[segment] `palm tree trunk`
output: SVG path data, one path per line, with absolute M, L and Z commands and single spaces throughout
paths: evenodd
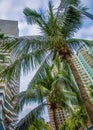
M 56 109 L 52 109 L 53 113 L 55 126 L 56 130 L 59 130 L 59 127 L 57 121 L 56 113 Z
M 91 122 L 93 125 L 93 105 L 91 103 L 88 95 L 85 88 L 79 75 L 74 64 L 73 63 L 72 58 L 71 60 L 71 56 L 68 55 L 67 54 L 66 59 L 71 69 L 77 84 L 80 91 L 83 102 L 85 106 Z

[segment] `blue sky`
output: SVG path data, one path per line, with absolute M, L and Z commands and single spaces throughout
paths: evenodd
M 16 0 L 0 0 L 0 19 L 18 20 L 19 24 L 20 35 L 22 36 L 23 35 L 30 35 L 39 34 L 40 31 L 39 30 L 37 26 L 35 25 L 32 26 L 28 25 L 27 24 L 24 17 L 23 10 L 25 7 L 29 7 L 34 9 L 38 9 L 41 8 L 46 9 L 47 7 L 48 0 L 18 0 L 20 1 Z M 83 37 L 86 30 L 86 33 L 85 38 L 91 37 L 91 32 L 93 29 L 92 23 L 91 20 L 88 19 L 83 22 L 87 24 L 84 24 L 84 25 L 82 29 L 83 30 L 80 30 L 77 34 L 78 37 Z M 89 11 L 89 12 L 93 13 L 92 4 L 93 6 L 93 0 L 81 0 L 81 2 L 85 5 L 90 8 Z M 54 5 L 57 5 L 55 6 L 59 5 L 60 0 L 52 0 L 54 1 Z M 90 31 L 87 31 L 88 28 Z M 87 29 L 86 27 L 87 25 L 88 27 Z M 83 32 L 84 30 L 84 34 Z
M 39 34 L 39 30 L 36 25 L 31 26 L 27 25 L 27 24 L 24 17 L 23 10 L 25 7 L 29 7 L 33 9 L 37 9 L 38 10 L 40 8 L 46 9 L 48 4 L 48 0 L 0 0 L 0 19 L 5 19 L 14 20 L 18 20 L 19 24 L 20 35 L 30 35 Z M 58 1 L 60 0 L 53 0 L 56 5 L 60 4 L 59 3 Z
M 47 9 L 48 0 L 0 0 L 0 19 L 13 20 L 17 20 L 18 22 L 19 30 L 19 34 L 20 36 L 27 35 L 38 35 L 40 32 L 40 30 L 39 30 L 37 25 L 32 25 L 34 26 L 27 25 L 27 24 L 24 17 L 23 10 L 25 7 L 29 7 L 35 9 L 39 10 L 38 9 L 40 8 Z M 93 37 L 93 21 L 88 18 L 85 17 L 83 21 L 82 27 L 81 28 L 75 35 L 75 37 L 80 38 L 91 39 L 92 41 Z M 27 75 L 29 76 L 23 77 L 22 76 L 21 83 L 21 90 L 25 90 L 27 87 L 28 82 L 29 82 L 33 75 L 34 75 L 35 71 L 32 72 Z M 93 14 L 93 8 L 92 10 L 93 0 L 81 0 L 82 4 L 86 5 L 89 9 L 89 12 Z M 28 111 L 29 113 L 29 110 L 33 108 L 36 104 L 34 104 L 32 105 L 27 107 L 26 106 L 24 110 L 20 115 L 20 117 L 24 117 L 22 116 L 25 115 Z M 53 0 L 54 4 L 54 5 L 58 6 L 60 1 L 61 0 Z

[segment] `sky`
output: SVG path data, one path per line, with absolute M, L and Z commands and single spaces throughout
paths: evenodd
M 43 10 L 47 10 L 48 0 L 0 0 L 0 19 L 11 20 L 16 20 L 18 21 L 19 33 L 20 36 L 33 35 L 39 35 L 40 33 L 40 31 L 37 25 L 27 25 L 23 12 L 23 9 L 26 7 L 30 7 L 30 8 L 38 10 L 40 8 L 45 9 Z M 84 17 L 83 23 L 81 29 L 76 33 L 74 37 L 88 39 L 93 40 L 93 21 L 88 18 Z M 26 89 L 29 82 L 33 76 L 35 74 L 36 70 L 32 72 L 31 72 L 26 76 L 21 78 L 20 87 L 21 91 L 25 90 Z M 92 10 L 93 0 L 81 0 L 82 4 L 88 7 L 89 9 L 88 11 L 93 14 L 93 8 Z M 29 106 L 25 107 L 23 112 L 21 113 L 19 118 L 21 118 L 27 114 L 27 112 L 28 112 L 32 109 L 33 109 L 34 105 L 35 106 L 37 105 L 34 103 Z M 56 8 L 59 4 L 60 0 L 53 0 L 54 4 L 55 6 L 56 4 Z
M 25 7 L 29 7 L 33 9 L 37 9 L 38 10 L 40 8 L 46 9 L 47 7 L 48 0 L 0 0 L 0 19 L 2 19 L 17 20 L 18 22 L 19 30 L 19 34 L 20 36 L 27 35 L 36 35 L 34 34 L 38 35 L 40 32 L 37 25 L 32 25 L 34 26 L 27 25 L 23 12 L 23 10 Z M 91 31 L 93 30 L 93 26 L 90 24 L 89 27 L 90 28 L 83 28 L 83 30 L 80 30 L 77 35 L 78 37 L 82 37 L 86 31 L 85 37 L 87 38 L 90 37 L 91 39 Z M 90 8 L 89 11 L 93 13 L 92 7 L 93 3 L 93 0 L 81 0 L 81 2 L 85 5 Z M 60 0 L 53 0 L 55 6 L 56 4 L 56 6 L 59 5 Z M 88 22 L 87 21 L 87 20 L 83 22 L 87 23 Z M 91 20 L 88 19 L 89 20 L 88 23 L 89 23 L 90 20 L 90 22 L 91 23 Z M 86 30 L 89 29 L 89 31 Z
M 20 32 L 19 34 L 20 36 L 27 35 L 34 35 L 34 34 L 38 35 L 40 31 L 39 30 L 36 25 L 30 26 L 31 25 L 27 25 L 23 12 L 23 9 L 26 7 L 30 7 L 30 8 L 38 10 L 39 8 L 46 9 L 48 4 L 48 0 L 0 0 L 0 19 L 3 19 L 16 20 L 19 22 L 19 26 L 18 24 Z M 57 5 L 58 5 L 60 0 L 53 0 L 56 6 Z

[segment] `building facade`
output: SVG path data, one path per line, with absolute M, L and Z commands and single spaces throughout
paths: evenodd
M 67 117 L 65 112 L 64 111 L 60 109 L 56 109 L 55 111 L 56 121 L 57 126 L 63 125 L 61 124 L 66 120 L 66 116 Z M 56 130 L 55 122 L 54 118 L 54 114 L 53 111 L 49 105 L 48 106 L 49 121 L 49 124 L 52 130 Z
M 5 34 L 5 36 L 14 37 L 18 37 L 19 35 L 18 22 L 19 21 L 6 20 L 1 20 L 0 18 L 0 32 Z
M 88 88 L 86 87 L 89 87 L 92 83 L 93 85 L 93 48 L 88 48 L 87 46 L 83 46 L 79 51 L 77 54 L 76 56 L 76 54 L 72 55 L 72 59 L 74 64 L 75 65 L 79 75 L 80 75 L 82 81 L 86 89 Z
M 14 130 L 16 127 L 18 119 L 18 114 L 17 116 L 16 112 L 14 112 L 14 108 L 16 104 L 17 100 L 15 97 L 15 94 L 16 96 L 19 92 L 19 77 L 17 80 L 15 77 L 11 83 L 8 83 L 7 81 L 0 79 L 0 130 Z M 18 23 L 17 21 L 1 20 L 0 21 L 0 33 L 4 33 L 5 36 L 16 37 L 18 37 L 19 33 L 18 28 Z M 7 59 L 8 59 L 12 60 L 11 58 L 11 54 L 5 53 L 5 52 L 2 54 L 6 55 Z M 8 62 L 10 60 L 6 60 L 8 61 L 5 64 L 6 65 L 10 63 Z M 3 64 L 1 60 L 0 63 L 1 64 Z

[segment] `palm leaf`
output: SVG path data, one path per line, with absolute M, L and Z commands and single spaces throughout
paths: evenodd
M 92 20 L 93 20 L 93 15 L 85 11 L 85 9 L 83 9 L 79 6 L 80 7 L 77 7 L 73 5 L 69 6 L 71 7 L 82 13 L 82 14 L 86 16 Z
M 37 102 L 38 104 L 42 103 L 48 94 L 49 92 L 49 90 L 40 85 L 35 84 L 34 87 L 33 89 L 33 87 L 29 89 L 28 89 L 25 91 L 20 93 L 18 97 L 19 97 L 18 106 L 17 104 L 15 108 L 18 112 L 22 111 L 22 110 L 24 106 L 25 103 L 26 105 L 32 103 L 33 102 Z
M 93 43 L 93 41 L 84 39 L 80 39 L 73 38 L 69 39 L 67 41 L 68 44 L 72 44 L 73 47 L 73 44 L 76 44 L 74 43 L 78 44 L 85 43 L 87 45 L 92 45 Z
M 14 55 L 14 57 L 16 57 L 23 54 L 27 54 L 32 51 L 35 51 L 37 49 L 41 49 L 42 47 L 42 49 L 46 47 L 47 49 L 49 46 L 49 45 L 46 38 L 42 36 L 31 36 L 27 37 L 21 37 L 17 39 L 18 38 L 14 39 L 10 39 L 12 40 L 10 41 L 6 44 L 6 43 L 2 45 L 2 49 L 6 51 L 8 50 L 10 53 Z
M 77 0 L 69 0 L 69 1 L 67 0 L 63 1 L 65 0 L 61 0 L 60 4 L 57 11 L 57 20 L 59 23 L 61 27 L 62 32 L 64 35 L 64 37 L 70 37 L 74 35 L 74 31 L 75 32 L 80 28 L 81 24 L 82 16 L 81 12 L 80 12 L 74 8 L 71 8 L 71 5 L 77 7 L 77 9 L 80 5 L 80 1 L 79 0 L 75 1 Z M 86 10 L 86 8 L 82 6 L 81 7 L 82 10 Z
M 16 78 L 17 76 L 18 78 L 22 71 L 24 74 L 30 72 L 28 71 L 36 67 L 41 63 L 43 63 L 41 62 L 45 59 L 46 51 L 47 50 L 38 49 L 40 50 L 37 50 L 33 52 L 27 53 L 29 54 L 24 54 L 18 58 L 12 63 L 10 63 L 12 64 L 8 66 L 5 68 L 6 69 L 2 71 L 0 75 L 4 77 L 4 76 L 8 78 L 8 80 L 12 78 L 12 76 L 13 78 L 15 74 Z
M 28 88 L 30 89 L 34 84 L 39 82 L 43 80 L 46 76 L 46 70 L 50 65 L 51 64 L 50 61 L 52 56 L 52 52 L 50 52 L 46 57 L 40 66 L 33 78 L 29 84 Z
M 42 18 L 41 17 L 41 15 L 37 12 L 34 10 L 29 9 L 31 8 L 25 8 L 24 11 L 23 11 L 26 16 L 27 22 L 31 24 L 36 23 L 37 23 L 38 19 Z
M 42 104 L 38 106 L 30 112 L 22 119 L 20 121 L 18 124 L 17 128 L 15 129 L 18 130 L 26 130 L 27 129 L 28 130 L 29 126 L 37 119 L 40 119 L 40 116 L 42 112 L 43 111 L 46 104 L 47 103 L 42 103 Z
M 41 14 L 38 12 L 29 8 L 25 8 L 23 12 L 25 14 L 27 22 L 30 24 L 35 24 L 35 23 L 39 25 L 41 28 L 45 29 L 44 27 L 45 25 L 47 29 L 48 28 L 46 23 L 44 15 L 41 13 Z
M 68 39 L 67 41 L 68 45 L 71 49 L 73 51 L 78 54 L 78 52 L 81 48 L 92 47 L 93 47 L 93 41 L 84 39 L 78 39 L 74 38 L 72 39 Z

